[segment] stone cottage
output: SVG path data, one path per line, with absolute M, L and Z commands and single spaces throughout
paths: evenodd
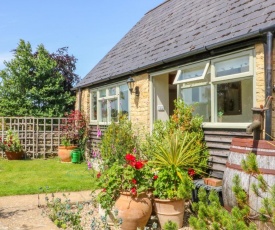
M 84 111 L 89 114 L 91 128 L 109 124 L 112 120 L 116 121 L 119 112 L 127 113 L 134 125 L 145 127 L 148 131 L 152 129 L 153 122 L 158 119 L 166 120 L 173 112 L 173 101 L 177 98 L 181 98 L 188 104 L 197 104 L 195 112 L 203 116 L 204 120 L 203 126 L 207 143 L 210 150 L 213 175 L 217 177 L 222 176 L 232 137 L 252 135 L 246 133 L 247 126 L 252 123 L 252 107 L 259 107 L 265 104 L 268 97 L 273 95 L 274 87 L 274 56 L 275 6 L 274 0 L 196 0 L 192 1 L 174 0 L 167 0 L 148 12 L 137 23 L 102 59 L 82 80 L 75 88 L 77 92 L 77 99 L 76 108 Z M 271 105 L 265 113 L 265 118 L 261 128 L 266 139 L 275 136 L 275 119 Z M 126 82 L 133 84 L 129 89 Z

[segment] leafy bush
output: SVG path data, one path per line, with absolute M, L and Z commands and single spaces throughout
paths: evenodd
M 174 222 L 170 220 L 168 221 L 164 224 L 164 230 L 178 230 L 178 226 L 177 223 Z
M 187 172 L 178 168 L 174 166 L 167 166 L 169 167 L 162 168 L 158 173 L 156 179 L 155 177 L 154 186 L 154 190 L 153 192 L 154 196 L 160 199 L 190 199 L 193 186 L 194 186 L 192 181 L 189 176 Z
M 132 152 L 136 153 L 137 145 L 137 140 L 132 130 L 132 125 L 131 121 L 128 120 L 126 116 L 121 116 L 119 117 L 119 121 L 118 123 L 112 122 L 108 127 L 103 135 L 101 147 L 100 146 L 101 157 L 105 165 L 110 166 L 116 161 L 120 163 L 124 162 L 124 157 L 126 153 L 130 153 Z
M 46 199 L 48 209 L 47 214 L 57 227 L 61 228 L 66 229 L 70 227 L 74 230 L 81 230 L 83 229 L 81 225 L 81 215 L 80 213 L 83 208 L 83 204 L 77 204 L 74 206 L 75 210 L 73 210 L 73 208 L 68 197 L 64 194 L 62 195 L 65 199 L 65 201 L 63 201 L 59 198 L 55 198 L 53 193 L 51 199 L 46 195 L 45 199 Z
M 222 207 L 219 201 L 219 198 L 217 194 L 214 190 L 211 190 L 208 197 L 204 188 L 200 188 L 198 193 L 199 201 L 198 203 L 193 203 L 192 207 L 195 212 L 195 216 L 191 216 L 189 219 L 189 223 L 191 227 L 195 230 L 213 229 L 214 230 L 245 230 L 255 230 L 257 229 L 255 224 L 250 222 L 247 216 L 249 213 L 249 209 L 245 208 L 234 207 L 230 213 Z M 240 186 L 238 183 L 236 186 Z
M 197 115 L 193 117 L 193 107 L 187 105 L 181 100 L 175 100 L 175 106 L 174 115 L 170 116 L 169 120 L 165 122 L 158 120 L 154 123 L 154 128 L 151 135 L 147 135 L 145 143 L 142 143 L 141 149 L 144 155 L 147 155 L 150 160 L 155 161 L 159 161 L 158 156 L 163 156 L 165 151 L 167 154 L 171 151 L 177 152 L 181 151 L 180 148 L 182 148 L 181 165 L 179 166 L 186 170 L 193 169 L 197 174 L 204 175 L 208 167 L 208 159 L 209 155 L 204 140 L 204 136 L 203 131 L 201 127 L 202 121 L 202 117 Z M 183 157 L 186 160 L 182 161 Z M 174 139 L 173 136 L 177 136 Z

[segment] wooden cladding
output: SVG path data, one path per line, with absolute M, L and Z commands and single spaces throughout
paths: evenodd
M 221 178 L 223 177 L 223 174 L 226 168 L 226 163 L 230 152 L 231 142 L 234 137 L 247 138 L 252 138 L 252 135 L 246 134 L 245 129 L 221 129 L 205 128 L 204 131 L 205 139 L 210 155 L 209 160 L 210 174 L 212 177 Z M 90 150 L 99 148 L 101 141 L 101 137 L 98 137 L 98 129 L 100 129 L 102 136 L 107 127 L 108 126 L 99 126 L 93 125 L 95 126 L 90 126 Z
M 252 136 L 247 134 L 246 133 L 244 129 L 224 129 L 226 128 L 221 129 L 205 128 L 204 131 L 205 138 L 206 144 L 208 148 L 210 156 L 209 159 L 210 174 L 212 177 L 221 178 L 223 177 L 223 174 L 226 168 L 226 164 L 228 156 L 230 152 L 231 143 L 233 138 L 235 137 L 246 138 L 252 138 Z

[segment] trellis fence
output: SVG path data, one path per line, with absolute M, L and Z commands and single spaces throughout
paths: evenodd
M 5 134 L 8 129 L 11 129 L 18 132 L 20 140 L 22 144 L 27 155 L 32 158 L 44 158 L 52 156 L 57 155 L 58 147 L 61 142 L 61 129 L 62 121 L 67 118 L 60 118 L 54 117 L 50 118 L 46 117 L 0 117 L 0 135 L 3 141 L 6 134 Z M 2 152 L 2 157 L 4 154 Z

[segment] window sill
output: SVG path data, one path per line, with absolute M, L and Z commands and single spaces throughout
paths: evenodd
M 206 122 L 202 124 L 202 128 L 224 128 L 231 129 L 229 128 L 235 129 L 237 128 L 242 129 L 246 129 L 248 125 L 252 124 L 250 123 L 234 123 L 212 122 Z

